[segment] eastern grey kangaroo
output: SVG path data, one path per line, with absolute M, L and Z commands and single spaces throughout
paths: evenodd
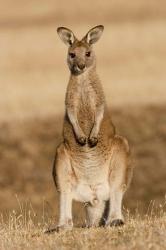
M 124 224 L 124 221 L 121 209 L 123 196 L 130 183 L 132 175 L 132 167 L 129 163 L 129 148 L 127 140 L 115 133 L 115 128 L 109 116 L 102 87 L 98 76 L 96 72 L 96 58 L 93 48 L 93 44 L 97 42 L 101 36 L 104 29 L 102 25 L 92 28 L 80 41 L 76 38 L 72 31 L 64 27 L 59 27 L 57 31 L 61 39 L 68 47 L 67 63 L 71 73 L 67 89 L 65 102 L 66 108 L 63 129 L 63 141 L 58 147 L 56 153 L 53 169 L 53 177 L 59 194 L 60 212 L 59 224 L 57 225 L 56 230 L 65 229 L 70 229 L 73 227 L 72 216 L 72 201 L 75 200 L 88 204 L 85 206 L 87 217 L 87 227 L 98 226 L 103 216 L 107 206 L 107 214 L 104 219 L 106 226 L 119 226 Z

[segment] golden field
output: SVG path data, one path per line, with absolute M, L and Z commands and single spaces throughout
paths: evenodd
M 0 1 L 0 88 L 1 92 L 0 105 L 0 167 L 1 171 L 0 180 L 0 210 L 1 214 L 0 229 L 0 249 L 123 249 L 164 249 L 166 228 L 165 206 L 166 192 L 165 184 L 166 174 L 165 152 L 166 146 L 166 75 L 165 71 L 166 45 L 166 4 L 165 0 L 137 1 L 122 0 L 83 2 L 78 2 L 71 0 L 69 5 L 66 1 L 47 0 L 24 1 L 18 0 Z M 103 85 L 110 111 L 118 133 L 126 136 L 129 140 L 132 152 L 132 162 L 135 167 L 133 181 L 124 201 L 124 212 L 127 224 L 123 229 L 88 229 L 76 228 L 71 232 L 49 235 L 44 235 L 43 231 L 50 223 L 57 222 L 58 214 L 57 196 L 51 174 L 51 169 L 56 147 L 60 141 L 63 121 L 65 92 L 69 76 L 66 61 L 67 48 L 62 43 L 56 33 L 56 27 L 61 26 L 66 26 L 73 30 L 78 37 L 83 36 L 87 30 L 97 24 L 104 24 L 105 30 L 102 38 L 95 47 L 98 61 L 98 71 Z M 74 204 L 74 221 L 78 228 L 85 223 L 83 208 L 80 204 Z

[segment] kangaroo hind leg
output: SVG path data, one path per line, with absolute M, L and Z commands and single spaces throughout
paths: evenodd
M 110 191 L 109 208 L 108 217 L 106 221 L 107 226 L 108 225 L 115 226 L 119 226 L 124 224 L 124 221 L 122 213 L 122 204 L 123 196 L 129 185 L 131 180 L 132 174 L 132 169 L 129 163 L 129 148 L 128 143 L 126 139 L 120 136 L 116 136 L 113 140 L 112 147 L 112 155 L 110 165 L 110 174 L 109 179 Z
M 53 169 L 53 178 L 59 194 L 59 206 L 60 214 L 59 223 L 57 228 L 60 229 L 70 229 L 73 227 L 72 214 L 72 172 L 71 168 L 70 159 L 68 152 L 64 144 L 62 143 L 57 149 Z
M 103 201 L 99 201 L 98 203 L 94 205 L 90 204 L 89 203 L 86 207 L 86 211 L 87 225 L 89 227 L 96 227 L 100 225 L 104 211 L 105 206 L 105 202 Z

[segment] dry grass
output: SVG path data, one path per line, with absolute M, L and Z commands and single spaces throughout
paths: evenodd
M 94 228 L 90 229 L 78 227 L 70 231 L 50 234 L 48 235 L 44 234 L 44 230 L 48 227 L 51 222 L 47 220 L 44 216 L 37 220 L 33 210 L 26 207 L 26 210 L 20 203 L 20 212 L 18 213 L 14 211 L 9 214 L 6 222 L 4 222 L 2 217 L 2 222 L 0 226 L 0 249 L 58 249 L 81 249 L 85 250 L 90 249 L 94 250 L 101 249 L 120 249 L 118 250 L 151 249 L 158 250 L 165 249 L 166 241 L 165 235 L 166 233 L 166 214 L 164 204 L 157 209 L 157 213 L 154 217 L 153 208 L 143 217 L 137 213 L 134 217 L 128 215 L 126 225 L 121 228 Z

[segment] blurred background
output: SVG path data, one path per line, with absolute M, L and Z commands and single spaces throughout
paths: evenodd
M 68 1 L 46 0 L 8 0 L 4 1 L 0 0 L 0 90 L 1 94 L 0 103 L 0 212 L 7 212 L 18 208 L 18 198 L 21 202 L 31 203 L 37 214 L 45 209 L 46 213 L 57 216 L 57 196 L 51 174 L 52 164 L 57 144 L 60 143 L 64 110 L 64 98 L 69 76 L 69 71 L 66 64 L 66 57 L 67 49 L 57 35 L 56 30 L 58 26 L 67 26 L 80 38 L 92 27 L 102 23 L 106 28 L 102 37 L 95 47 L 98 61 L 98 70 L 117 131 L 129 139 L 135 171 L 131 187 L 125 198 L 125 207 L 133 212 L 137 209 L 141 211 L 147 211 L 149 205 L 153 199 L 157 204 L 164 203 L 165 197 L 166 163 L 165 159 L 166 147 L 166 32 L 166 0 L 160 0 L 126 0 L 80 1 L 72 0 Z M 74 217 L 77 218 L 78 211 Z

